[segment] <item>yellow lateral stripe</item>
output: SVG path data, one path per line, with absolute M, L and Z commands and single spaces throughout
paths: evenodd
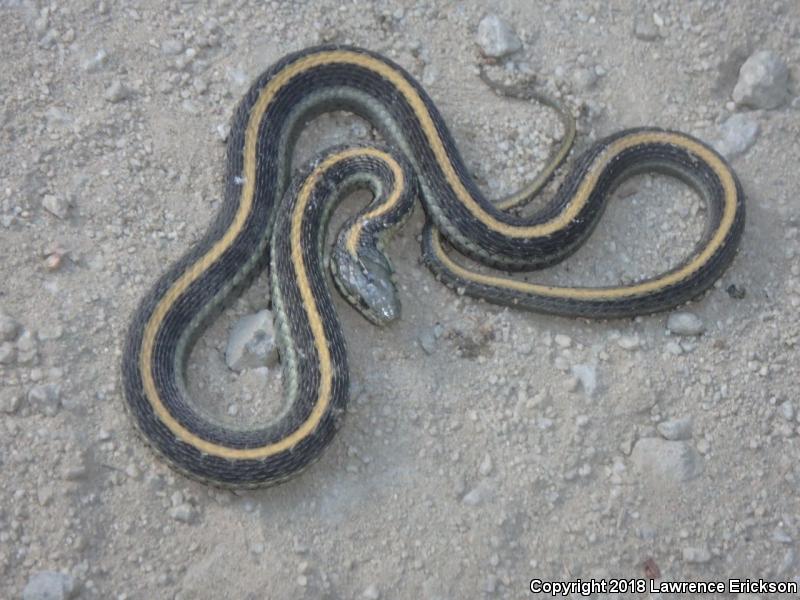
M 355 257 L 357 253 L 358 242 L 364 226 L 369 221 L 385 214 L 396 205 L 404 190 L 406 185 L 401 167 L 390 155 L 385 154 L 382 159 L 389 165 L 394 177 L 394 187 L 392 193 L 388 199 L 377 207 L 361 216 L 355 224 L 349 230 L 346 242 L 346 247 L 349 253 Z
M 319 65 L 335 63 L 350 64 L 374 71 L 394 85 L 413 109 L 439 165 L 446 179 L 458 198 L 474 217 L 495 232 L 514 238 L 524 238 L 545 236 L 564 228 L 578 215 L 588 200 L 589 195 L 595 187 L 598 177 L 610 160 L 624 150 L 640 144 L 663 143 L 678 145 L 692 152 L 707 162 L 719 162 L 715 155 L 706 148 L 682 136 L 666 132 L 647 131 L 623 137 L 610 144 L 595 161 L 570 202 L 560 214 L 548 221 L 537 225 L 523 226 L 511 225 L 498 220 L 483 209 L 467 190 L 456 173 L 434 124 L 433 119 L 419 94 L 400 72 L 382 61 L 371 56 L 347 50 L 336 50 L 311 55 L 291 65 L 281 72 L 282 79 L 288 79 L 305 70 Z M 715 169 L 723 181 L 723 185 L 734 185 L 727 168 Z
M 167 313 L 175 302 L 201 274 L 218 259 L 237 237 L 252 209 L 256 176 L 256 157 L 258 130 L 263 116 L 273 97 L 291 76 L 282 71 L 265 86 L 251 110 L 245 133 L 243 186 L 238 208 L 230 227 L 208 252 L 184 272 L 160 300 L 144 329 L 139 365 L 144 392 L 158 418 L 181 440 L 196 447 L 207 454 L 228 458 L 251 459 L 263 458 L 276 452 L 264 452 L 264 448 L 236 449 L 208 442 L 186 429 L 165 407 L 157 391 L 152 371 L 152 358 L 156 335 Z
M 438 259 L 450 270 L 464 279 L 485 285 L 508 289 L 524 293 L 550 297 L 561 297 L 579 300 L 605 300 L 645 294 L 674 284 L 687 278 L 700 269 L 722 245 L 733 226 L 736 212 L 737 198 L 736 185 L 727 168 L 714 154 L 707 151 L 703 157 L 720 177 L 724 192 L 724 208 L 720 224 L 706 246 L 691 261 L 675 272 L 637 284 L 607 288 L 594 288 L 549 286 L 478 273 L 467 269 L 453 261 L 444 250 L 438 230 L 433 233 L 434 250 Z M 694 147 L 686 149 L 699 154 Z M 695 143 L 684 139 L 686 145 Z
M 293 447 L 314 432 L 330 405 L 332 382 L 332 366 L 328 341 L 325 335 L 322 321 L 310 285 L 301 247 L 302 224 L 308 202 L 315 185 L 324 172 L 337 162 L 358 154 L 369 154 L 394 163 L 390 156 L 378 150 L 353 148 L 331 156 L 313 170 L 301 189 L 292 216 L 290 235 L 292 258 L 303 306 L 306 311 L 320 365 L 320 384 L 317 399 L 308 417 L 295 431 L 276 442 L 255 448 L 239 449 L 217 444 L 201 438 L 187 429 L 169 413 L 156 392 L 151 370 L 140 364 L 144 380 L 149 378 L 149 386 L 153 389 L 147 395 L 160 419 L 179 439 L 196 447 L 207 454 L 229 459 L 264 459 Z M 148 352 L 142 351 L 142 363 L 152 356 L 152 342 Z
M 180 439 L 209 454 L 234 459 L 251 459 L 264 458 L 290 447 L 313 430 L 327 407 L 328 398 L 322 403 L 322 393 L 308 420 L 291 435 L 274 444 L 252 449 L 236 449 L 211 443 L 198 437 L 183 427 L 164 406 L 157 392 L 152 371 L 152 362 L 156 335 L 171 307 L 202 274 L 229 248 L 241 231 L 252 209 L 256 184 L 258 130 L 265 112 L 279 90 L 295 76 L 316 66 L 333 63 L 350 64 L 372 70 L 393 84 L 413 109 L 447 181 L 459 199 L 476 219 L 500 234 L 516 238 L 543 236 L 567 226 L 583 207 L 608 161 L 625 149 L 639 144 L 666 143 L 682 146 L 712 166 L 721 181 L 726 194 L 721 225 L 709 245 L 696 259 L 671 277 L 675 278 L 696 263 L 702 263 L 724 240 L 732 225 L 736 209 L 736 189 L 734 180 L 723 163 L 711 152 L 701 145 L 678 135 L 659 132 L 644 132 L 620 138 L 611 144 L 595 161 L 572 200 L 560 214 L 548 222 L 532 226 L 520 227 L 502 223 L 486 212 L 468 192 L 454 170 L 428 110 L 418 93 L 399 71 L 371 56 L 345 50 L 338 50 L 309 55 L 291 64 L 279 72 L 264 86 L 252 108 L 245 131 L 243 183 L 239 206 L 228 230 L 205 254 L 181 275 L 159 301 L 144 329 L 139 364 L 145 394 L 158 418 Z M 610 298 L 609 291 L 574 288 L 553 288 L 515 282 L 543 290 L 551 290 L 550 294 L 577 297 L 595 292 Z M 321 364 L 321 370 L 330 369 L 329 356 L 320 320 L 315 328 L 312 317 L 320 315 L 309 312 L 318 350 L 327 356 L 328 364 Z M 645 292 L 648 285 L 655 287 L 668 284 L 665 278 L 631 287 L 642 289 L 616 288 L 623 294 Z M 484 278 L 515 289 L 515 285 L 505 280 L 465 272 L 473 279 Z M 304 300 L 309 311 L 317 311 L 312 296 Z M 298 206 L 309 200 L 298 197 Z M 444 262 L 450 262 L 439 246 Z M 307 288 L 310 295 L 307 279 L 301 282 Z M 453 262 L 454 272 L 461 268 Z M 342 158 L 346 152 L 330 158 Z

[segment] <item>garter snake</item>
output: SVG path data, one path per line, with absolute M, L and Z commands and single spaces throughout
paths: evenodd
M 467 293 L 493 301 L 561 315 L 616 317 L 662 310 L 693 298 L 709 287 L 732 260 L 744 226 L 744 195 L 734 172 L 716 152 L 687 134 L 651 128 L 623 131 L 597 142 L 580 156 L 551 201 L 531 217 L 516 216 L 504 209 L 521 204 L 539 191 L 541 180 L 497 206 L 485 198 L 472 180 L 440 115 L 418 83 L 400 67 L 375 53 L 350 47 L 332 46 L 308 49 L 286 56 L 257 78 L 236 109 L 229 138 L 223 206 L 205 236 L 161 277 L 139 305 L 129 329 L 121 366 L 126 404 L 140 433 L 176 470 L 220 486 L 251 487 L 279 482 L 297 473 L 318 456 L 339 425 L 348 397 L 348 370 L 343 337 L 324 278 L 322 242 L 331 209 L 347 191 L 360 186 L 372 191 L 373 201 L 343 227 L 330 261 L 336 285 L 361 313 L 378 324 L 395 319 L 399 310 L 390 263 L 381 250 L 381 239 L 408 216 L 416 196 L 421 198 L 428 220 L 423 236 L 423 259 L 443 281 Z M 638 283 L 617 287 L 585 288 L 543 286 L 469 271 L 449 255 L 442 239 L 468 257 L 511 272 L 553 264 L 575 250 L 593 229 L 611 191 L 624 177 L 646 170 L 664 171 L 685 180 L 705 198 L 708 214 L 706 232 L 690 257 L 670 271 Z M 244 430 L 214 422 L 192 405 L 184 381 L 184 364 L 193 341 L 213 315 L 268 260 L 284 379 L 285 409 L 272 423 Z M 350 110 L 376 125 L 391 147 L 336 148 L 326 153 L 290 182 L 292 148 L 302 126 L 319 113 L 340 109 Z

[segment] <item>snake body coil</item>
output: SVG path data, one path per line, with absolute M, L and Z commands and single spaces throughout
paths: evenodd
M 288 479 L 316 458 L 335 432 L 348 398 L 348 371 L 344 341 L 328 290 L 322 265 L 322 243 L 328 218 L 337 201 L 356 186 L 371 189 L 374 200 L 343 227 L 330 262 L 336 284 L 345 297 L 370 320 L 380 324 L 398 317 L 399 307 L 390 264 L 381 248 L 381 238 L 407 217 L 418 194 L 429 218 L 423 233 L 423 259 L 442 280 L 466 293 L 492 301 L 555 314 L 603 317 L 626 316 L 670 308 L 707 290 L 732 260 L 744 225 L 744 196 L 735 174 L 720 156 L 690 135 L 656 129 L 627 130 L 600 141 L 580 157 L 551 202 L 530 218 L 522 218 L 501 210 L 526 201 L 539 190 L 539 183 L 497 206 L 486 199 L 471 179 L 444 123 L 430 99 L 407 72 L 379 55 L 350 47 L 311 48 L 285 57 L 256 80 L 236 110 L 229 140 L 224 205 L 207 234 L 159 279 L 137 310 L 128 333 L 122 367 L 127 406 L 140 433 L 173 467 L 195 478 L 224 486 L 249 488 Z M 666 273 L 628 286 L 597 288 L 544 286 L 468 270 L 447 254 L 441 238 L 470 258 L 511 271 L 551 265 L 574 251 L 591 232 L 613 188 L 624 178 L 644 170 L 661 170 L 685 180 L 706 199 L 709 225 L 691 257 Z M 234 291 L 263 264 L 269 256 L 273 309 L 278 329 L 286 398 L 284 410 L 274 421 L 260 428 L 238 429 L 219 424 L 192 405 L 184 383 L 184 364 L 193 340 Z M 290 183 L 292 148 L 302 126 L 318 113 L 338 109 L 349 110 L 371 121 L 397 150 L 377 147 L 336 148 L 326 153 Z

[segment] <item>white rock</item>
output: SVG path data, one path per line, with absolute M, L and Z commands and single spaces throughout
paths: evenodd
M 15 414 L 21 406 L 22 402 L 22 394 L 16 389 L 8 387 L 0 388 L 0 412 L 8 414 Z
M 12 342 L 2 342 L 0 345 L 0 364 L 7 365 L 13 364 L 16 359 L 16 348 Z
M 375 584 L 370 584 L 362 593 L 362 597 L 366 600 L 380 600 L 380 592 Z
M 662 422 L 657 425 L 657 430 L 665 439 L 673 441 L 690 439 L 692 435 L 692 419 L 689 415 L 685 417 L 670 419 Z
M 17 336 L 20 330 L 20 326 L 18 322 L 10 316 L 0 313 L 0 341 L 13 341 Z
M 597 389 L 597 377 L 596 368 L 594 365 L 582 364 L 578 364 L 571 367 L 571 372 L 580 382 L 583 389 L 587 396 L 591 397 Z
M 42 200 L 42 206 L 49 212 L 60 219 L 64 219 L 68 217 L 69 205 L 68 201 L 61 197 L 50 194 L 46 194 Z
M 658 39 L 659 35 L 659 31 L 652 19 L 644 14 L 640 14 L 635 17 L 633 32 L 636 38 L 643 41 L 652 41 Z
M 617 344 L 620 348 L 631 351 L 636 349 L 640 346 L 640 342 L 638 338 L 634 335 L 631 336 L 625 335 L 617 339 Z
M 688 443 L 681 441 L 668 441 L 657 438 L 644 438 L 637 441 L 633 449 L 631 456 L 634 465 L 641 474 L 654 479 L 660 482 L 673 483 L 685 482 L 694 478 L 701 474 L 703 469 L 702 461 L 698 454 Z
M 169 56 L 176 56 L 180 54 L 184 51 L 184 47 L 183 43 L 179 40 L 175 39 L 169 39 L 162 42 L 161 46 L 161 50 L 164 55 Z
M 592 88 L 596 84 L 598 77 L 596 73 L 593 69 L 583 68 L 579 68 L 573 72 L 572 79 L 575 86 L 578 90 L 584 91 Z
M 784 401 L 779 407 L 780 414 L 788 421 L 792 421 L 794 417 L 795 413 L 794 407 L 791 401 Z
M 108 62 L 108 52 L 104 49 L 99 49 L 84 60 L 81 65 L 84 70 L 90 73 L 101 70 Z
M 257 313 L 243 317 L 234 325 L 230 333 L 225 355 L 226 362 L 229 368 L 237 372 L 249 368 L 266 367 L 274 367 L 278 362 L 278 352 L 271 311 L 264 310 Z
M 484 56 L 495 58 L 501 58 L 522 49 L 522 44 L 520 40 L 509 24 L 496 15 L 490 14 L 482 19 L 479 25 L 476 40 Z
M 491 474 L 493 467 L 493 463 L 490 455 L 486 454 L 484 458 L 479 467 L 479 473 L 483 476 L 487 476 Z
M 714 148 L 725 157 L 730 159 L 743 154 L 754 144 L 760 132 L 760 127 L 757 121 L 742 113 L 738 113 L 730 116 L 720 127 L 718 137 L 713 143 Z
M 563 348 L 567 348 L 571 346 L 573 340 L 569 336 L 562 334 L 556 334 L 554 338 L 557 345 Z
M 110 103 L 118 103 L 128 98 L 132 92 L 119 80 L 115 80 L 106 90 L 103 97 Z
M 762 50 L 751 55 L 741 67 L 738 81 L 733 91 L 733 100 L 739 105 L 762 109 L 771 109 L 776 108 L 785 102 L 788 96 L 788 68 L 781 58 L 776 54 L 770 51 Z
M 57 384 L 50 383 L 33 386 L 28 393 L 28 400 L 29 404 L 43 414 L 49 416 L 54 416 L 59 410 L 61 406 L 61 395 L 59 386 Z
M 29 579 L 23 591 L 22 600 L 68 600 L 75 597 L 77 590 L 77 583 L 73 577 L 64 573 L 48 571 L 41 571 L 32 575 Z
M 700 318 L 694 314 L 689 312 L 674 312 L 669 315 L 667 323 L 667 327 L 672 334 L 689 336 L 702 334 L 705 330 L 705 326 Z
M 182 503 L 169 509 L 169 514 L 174 520 L 185 523 L 190 523 L 194 520 L 196 513 L 193 507 L 187 503 Z

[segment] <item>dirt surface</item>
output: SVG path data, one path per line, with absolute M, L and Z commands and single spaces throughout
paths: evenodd
M 496 79 L 531 79 L 562 98 L 579 117 L 579 149 L 620 128 L 648 124 L 680 129 L 712 142 L 731 113 L 744 112 L 760 129 L 751 148 L 731 159 L 747 194 L 747 226 L 739 254 L 716 288 L 686 308 L 702 322 L 702 336 L 670 335 L 665 314 L 606 323 L 561 319 L 508 310 L 455 295 L 418 264 L 421 209 L 390 244 L 403 302 L 403 318 L 386 331 L 374 328 L 336 298 L 349 346 L 353 391 L 345 424 L 317 464 L 284 486 L 235 494 L 190 481 L 165 467 L 134 434 L 123 410 L 119 373 L 122 341 L 131 313 L 159 273 L 203 233 L 219 205 L 226 126 L 238 99 L 256 75 L 287 52 L 323 42 L 352 43 L 382 52 L 410 70 L 435 99 L 480 185 L 495 198 L 516 188 L 542 168 L 561 132 L 554 113 L 535 104 L 498 98 L 478 77 L 477 29 L 489 6 L 472 2 L 137 2 L 78 0 L 48 3 L 0 0 L 0 313 L 0 378 L 0 598 L 42 598 L 40 573 L 53 571 L 63 597 L 136 599 L 301 598 L 528 598 L 529 581 L 657 577 L 664 581 L 745 579 L 800 581 L 800 473 L 798 376 L 800 211 L 798 202 L 800 7 L 796 2 L 533 2 L 513 0 L 493 9 L 519 35 L 523 48 L 489 69 Z M 703 204 L 693 192 L 664 177 L 639 176 L 620 189 L 590 243 L 566 263 L 530 279 L 612 285 L 659 271 L 685 255 L 703 228 Z M 245 423 L 268 416 L 279 381 L 276 371 L 235 374 L 224 363 L 228 332 L 239 317 L 268 307 L 268 285 L 264 275 L 201 338 L 190 360 L 189 387 L 209 412 Z M 743 61 L 759 48 L 772 50 L 790 67 L 789 99 L 775 110 L 743 110 L 730 100 Z M 337 113 L 313 122 L 298 144 L 298 162 L 335 142 L 376 139 L 368 123 Z M 673 597 L 647 593 L 598 597 Z

